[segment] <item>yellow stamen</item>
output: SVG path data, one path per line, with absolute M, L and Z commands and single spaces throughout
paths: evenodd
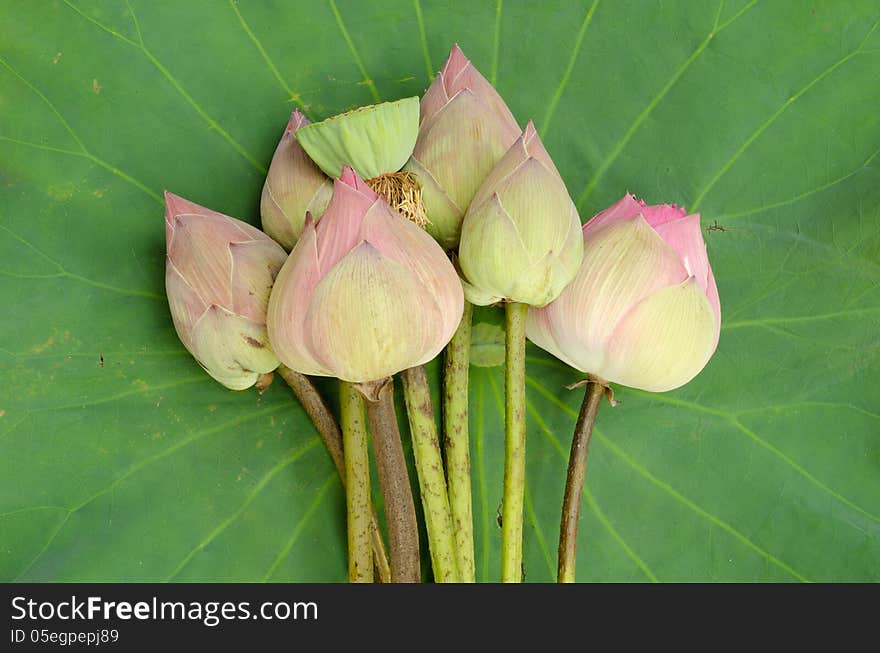
M 384 173 L 365 182 L 378 194 L 383 196 L 389 204 L 405 217 L 423 228 L 429 221 L 422 201 L 421 190 L 415 175 L 409 172 L 394 172 L 392 173 Z

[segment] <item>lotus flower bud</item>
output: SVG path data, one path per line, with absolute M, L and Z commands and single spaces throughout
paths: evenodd
M 411 155 L 418 133 L 418 97 L 412 97 L 396 101 L 363 107 L 331 117 L 323 121 L 301 127 L 297 134 L 298 141 L 315 163 L 328 175 L 335 178 L 341 176 L 343 165 L 349 165 L 364 179 L 376 177 L 383 173 L 395 172 L 401 169 Z
M 274 370 L 280 363 L 269 347 L 266 326 L 266 310 L 272 284 L 286 257 L 284 250 L 261 231 L 243 222 L 208 209 L 166 192 L 166 291 L 175 328 L 182 343 L 211 376 L 228 388 L 239 390 L 253 386 L 260 375 Z
M 530 121 L 525 130 L 490 173 L 475 195 L 464 219 L 460 245 L 460 265 L 467 282 L 464 289 L 471 303 L 483 305 L 504 299 L 541 306 L 555 299 L 576 273 L 583 255 L 579 216 L 563 182 Z
M 583 227 L 584 260 L 574 280 L 553 303 L 539 309 L 530 309 L 527 324 L 527 335 L 533 342 L 575 368 L 604 380 L 659 393 L 687 383 L 702 370 L 717 347 L 721 325 L 719 296 L 701 232 L 699 214 L 687 215 L 683 207 L 664 205 L 647 206 L 630 194 L 593 218 Z
M 426 228 L 444 247 L 455 248 L 458 244 L 464 215 L 476 191 L 492 169 L 521 133 L 514 117 L 501 97 L 465 56 L 459 47 L 455 44 L 446 62 L 421 100 L 418 138 L 412 156 L 404 168 L 416 174 L 422 186 L 422 198 L 429 221 Z
M 332 182 L 318 168 L 304 151 L 298 142 L 295 132 L 302 127 L 309 124 L 309 120 L 299 110 L 295 110 L 274 153 L 263 188 L 260 206 L 263 230 L 288 250 L 292 249 L 302 231 L 307 211 L 316 221 L 323 214 L 332 192 Z
M 442 248 L 421 228 L 399 215 L 348 166 L 334 183 L 333 195 L 321 221 L 316 225 L 309 221 L 278 277 L 270 296 L 267 322 L 273 350 L 284 364 L 304 374 L 337 377 L 348 382 L 363 383 L 375 381 L 433 359 L 451 339 L 463 313 L 463 294 L 460 280 Z

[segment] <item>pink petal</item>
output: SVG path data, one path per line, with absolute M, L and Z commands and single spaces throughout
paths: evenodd
M 295 109 L 292 113 L 289 122 L 285 131 L 286 134 L 292 134 L 302 127 L 312 123 L 299 109 Z
M 341 177 L 334 181 L 333 194 L 325 212 L 317 227 L 317 241 L 318 265 L 321 277 L 327 273 L 333 266 L 362 240 L 361 225 L 364 215 L 377 200 L 378 196 L 365 184 L 351 168 L 345 166 Z M 369 192 L 362 192 L 362 188 Z
M 684 266 L 690 276 L 694 276 L 702 288 L 706 291 L 709 266 L 709 262 L 705 243 L 703 239 L 700 224 L 700 215 L 699 213 L 669 221 L 653 226 L 656 232 L 681 258 Z
M 244 222 L 200 205 L 173 194 L 165 190 L 165 202 L 166 238 L 174 232 L 174 218 L 191 215 L 215 219 L 216 237 L 222 235 L 230 242 L 241 240 L 271 240 L 267 235 L 258 229 Z
M 413 155 L 434 177 L 460 210 L 465 210 L 482 182 L 518 136 L 518 131 L 506 129 L 504 124 L 498 121 L 487 106 L 472 91 L 465 89 L 458 93 L 423 125 Z
M 339 179 L 339 181 L 365 196 L 366 199 L 371 202 L 375 201 L 377 195 L 361 178 L 354 169 L 347 165 L 343 165 L 342 173 Z
M 310 374 L 329 375 L 323 365 L 317 361 L 304 340 L 304 321 L 316 287 L 322 276 L 319 271 L 316 228 L 308 221 L 299 240 L 276 278 L 269 300 L 266 323 L 269 337 L 273 351 L 284 364 L 301 373 Z
M 231 243 L 229 247 L 233 261 L 232 274 L 232 292 L 233 304 L 230 308 L 236 313 L 247 317 L 259 324 L 265 324 L 267 305 L 274 280 L 287 258 L 287 254 L 277 243 L 269 241 L 251 241 L 242 243 Z
M 463 89 L 469 89 L 492 110 L 497 121 L 508 127 L 512 131 L 519 131 L 518 123 L 505 102 L 498 92 L 465 56 L 456 45 L 450 56 L 451 61 L 455 57 L 455 66 L 450 68 L 450 73 L 444 76 L 444 80 L 448 96 L 452 97 Z M 467 64 L 461 65 L 462 58 Z M 460 65 L 460 70 L 454 70 Z
M 421 286 L 433 297 L 439 308 L 442 323 L 437 330 L 437 341 L 448 342 L 459 324 L 463 310 L 463 290 L 456 270 L 443 250 L 431 236 L 421 228 L 401 216 L 383 201 L 374 204 L 363 221 L 363 239 L 386 257 L 395 261 L 412 272 L 419 280 Z
M 641 213 L 643 206 L 635 196 L 627 193 L 624 197 L 608 208 L 598 213 L 583 226 L 583 232 L 585 236 L 589 233 L 594 232 L 603 227 L 611 223 L 630 219 Z
M 228 307 L 232 305 L 231 282 L 231 271 L 232 263 L 228 240 L 222 229 L 221 222 L 215 217 L 192 214 L 185 214 L 174 217 L 174 236 L 168 250 L 168 256 L 183 277 L 207 304 L 215 303 Z
M 170 191 L 164 190 L 165 212 L 166 236 L 166 247 L 170 249 L 175 230 L 175 217 L 189 214 L 200 215 L 211 212 L 195 203 L 169 192 Z
M 465 85 L 457 83 L 460 76 L 466 69 L 470 67 L 470 62 L 457 43 L 454 44 L 446 61 L 441 71 L 444 79 L 444 85 L 448 96 L 452 96 Z
M 449 100 L 449 96 L 446 91 L 444 83 L 445 77 L 442 70 L 435 78 L 423 96 L 420 102 L 420 127 L 434 116 Z
M 190 214 L 203 215 L 215 213 L 202 206 L 167 191 L 164 191 L 165 211 L 165 217 L 166 223 L 171 222 L 175 216 Z
M 308 123 L 308 119 L 297 110 L 292 115 L 283 135 L 273 155 L 267 176 L 262 189 L 260 206 L 262 227 L 266 233 L 289 250 L 293 247 L 303 227 L 306 212 L 310 210 L 320 219 L 332 194 L 332 187 L 327 177 L 313 162 L 299 144 L 294 132 Z
M 643 201 L 639 201 L 642 206 L 641 212 L 650 226 L 655 228 L 666 223 L 677 220 L 686 216 L 687 214 L 684 207 L 680 207 L 675 204 L 646 205 Z

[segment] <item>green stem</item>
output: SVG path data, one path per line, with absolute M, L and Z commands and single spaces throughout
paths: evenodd
M 502 558 L 501 581 L 507 583 L 517 583 L 522 581 L 523 509 L 525 481 L 526 418 L 525 385 L 525 324 L 528 305 L 516 302 L 507 302 L 506 307 L 505 430 L 505 451 L 504 484 L 502 511 Z
M 315 426 L 327 449 L 342 481 L 345 486 L 345 471 L 342 435 L 336 420 L 315 386 L 308 377 L 282 365 L 276 370 L 291 388 Z M 371 534 L 374 564 L 376 579 L 383 584 L 391 581 L 390 567 L 388 557 L 375 511 L 371 504 Z
M 456 553 L 453 524 L 433 408 L 428 381 L 424 365 L 405 370 L 401 374 L 413 445 L 413 452 L 417 471 L 435 582 L 460 582 Z
M 375 394 L 371 388 L 367 393 L 367 408 L 374 453 L 383 497 L 388 528 L 391 570 L 391 582 L 396 583 L 419 583 L 421 578 L 418 529 L 415 507 L 394 407 L 393 390 L 393 380 L 389 378 L 378 387 Z
M 373 581 L 373 569 L 371 551 L 371 505 L 369 467 L 365 413 L 362 394 L 349 383 L 340 381 L 340 411 L 344 453 L 348 546 L 348 561 L 349 583 L 368 583 Z
M 588 451 L 594 422 L 605 388 L 602 384 L 590 381 L 587 386 L 573 437 L 570 455 L 563 503 L 558 552 L 558 583 L 575 583 L 576 546 L 582 494 L 585 476 Z
M 475 582 L 474 530 L 473 525 L 468 412 L 468 379 L 473 305 L 465 301 L 462 320 L 446 350 L 444 378 L 443 424 L 449 499 L 455 535 L 455 540 L 460 580 L 469 583 Z

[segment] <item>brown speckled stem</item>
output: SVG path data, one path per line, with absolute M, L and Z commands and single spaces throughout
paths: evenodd
M 586 386 L 585 396 L 581 408 L 573 437 L 567 474 L 562 512 L 558 553 L 558 583 L 575 583 L 576 546 L 582 495 L 586 469 L 588 451 L 594 422 L 605 388 L 602 384 L 591 381 Z
M 385 506 L 385 512 L 388 529 L 391 570 L 391 581 L 395 583 L 419 583 L 421 578 L 418 529 L 414 502 L 402 446 L 393 397 L 393 380 L 389 378 L 382 384 L 365 393 L 374 454 Z
M 443 415 L 444 441 L 449 499 L 454 529 L 459 571 L 461 582 L 475 583 L 474 529 L 473 525 L 468 405 L 469 357 L 471 341 L 472 304 L 466 301 L 461 322 L 446 349 L 443 384 Z
M 435 582 L 460 582 L 452 517 L 429 384 L 424 365 L 405 370 L 401 373 L 422 503 Z
M 345 481 L 345 470 L 342 435 L 336 420 L 311 380 L 306 376 L 282 365 L 276 371 L 291 388 L 315 426 L 327 449 L 344 485 Z M 371 507 L 371 532 L 375 577 L 379 582 L 386 583 L 391 581 L 390 565 L 375 510 Z

